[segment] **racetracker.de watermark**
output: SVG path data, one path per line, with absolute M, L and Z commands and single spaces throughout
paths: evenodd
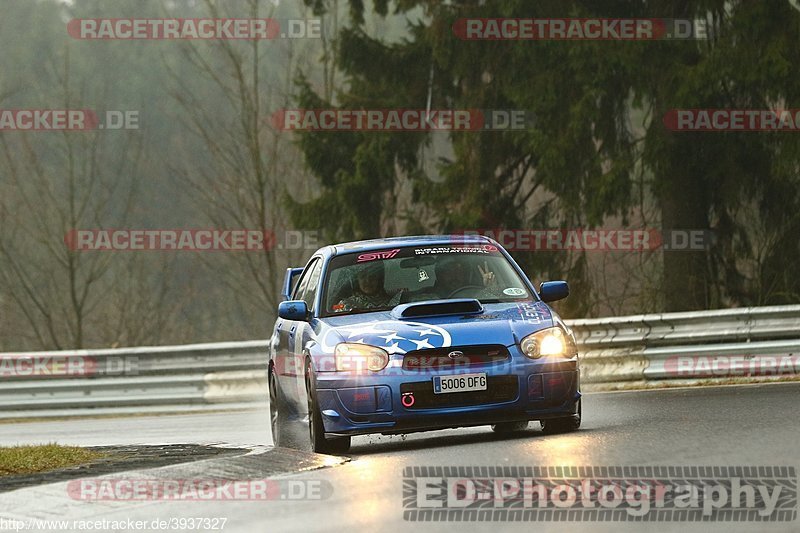
M 314 250 L 318 248 L 319 234 L 318 230 L 285 230 L 281 231 L 241 229 L 75 229 L 66 233 L 64 241 L 70 251 L 190 251 L 195 252 L 216 251 L 242 252 L 285 250 Z
M 73 39 L 90 40 L 253 40 L 292 39 L 307 38 L 322 38 L 322 26 L 321 19 L 229 18 L 165 18 L 161 19 L 141 18 L 84 18 L 70 20 L 67 25 L 67 32 Z
M 452 29 L 455 36 L 464 40 L 531 40 L 535 41 L 566 40 L 598 40 L 629 41 L 709 39 L 710 28 L 706 20 L 650 18 L 459 18 L 453 25 Z
M 130 375 L 139 375 L 139 361 L 137 356 L 107 356 L 97 357 L 79 354 L 62 354 L 28 353 L 26 354 L 0 354 L 0 378 L 6 379 L 17 378 L 59 378 L 99 376 Z
M 671 377 L 680 378 L 703 378 L 765 376 L 774 376 L 800 374 L 800 355 L 791 354 L 779 355 L 749 355 L 689 355 L 671 356 L 663 361 L 664 373 Z
M 104 518 L 92 519 L 44 519 L 30 518 L 25 520 L 0 517 L 0 531 L 89 531 L 203 531 L 224 531 L 228 517 L 206 517 L 202 516 L 188 517 L 169 516 L 165 517 L 148 518 L 144 520 L 137 520 L 129 518 L 113 519 Z
M 270 122 L 275 130 L 282 131 L 386 131 L 390 132 L 409 131 L 470 131 L 525 130 L 533 127 L 535 118 L 532 112 L 517 109 L 326 109 L 280 109 L 272 114 Z
M 381 371 L 381 376 L 408 376 L 408 371 L 412 370 L 417 378 L 427 375 L 436 376 L 446 371 L 448 375 L 470 374 L 476 370 L 474 365 L 484 362 L 485 358 L 481 356 L 472 356 L 465 354 L 453 359 L 444 354 L 436 355 L 405 355 L 405 351 L 389 346 L 385 347 L 393 354 L 404 354 L 402 359 L 391 360 Z M 343 355 L 322 355 L 314 358 L 314 364 L 317 372 L 345 372 L 352 376 L 374 376 L 374 371 L 370 369 L 372 363 L 380 366 L 381 358 Z M 305 355 L 277 354 L 273 360 L 274 371 L 279 375 L 301 377 L 305 375 Z M 507 359 L 493 362 L 495 370 L 512 373 L 524 364 L 512 359 Z M 400 337 L 395 335 L 397 340 L 423 344 L 425 340 L 419 341 Z M 560 374 L 552 376 L 555 381 L 562 380 L 562 376 Z M 364 401 L 371 401 L 372 397 L 365 397 Z M 364 390 L 372 391 L 372 387 L 368 386 Z M 358 404 L 359 397 L 353 399 Z M 519 312 L 524 312 L 521 306 Z
M 0 109 L 0 131 L 79 131 L 105 129 L 110 130 L 139 129 L 139 111 L 133 110 L 109 110 L 99 113 L 95 111 L 86 109 Z
M 773 110 L 769 109 L 673 109 L 664 114 L 663 121 L 666 128 L 672 131 L 681 132 L 794 132 L 800 131 L 800 109 Z
M 406 521 L 794 521 L 797 516 L 797 479 L 794 467 L 751 467 L 745 466 L 711 467 L 670 466 L 658 467 L 596 467 L 589 466 L 557 467 L 428 467 L 405 467 L 403 474 L 403 516 Z
M 713 243 L 713 233 L 708 230 L 663 230 L 651 228 L 635 229 L 572 228 L 568 229 L 487 229 L 461 230 L 454 233 L 459 236 L 482 235 L 493 239 L 509 251 L 545 252 L 550 251 L 624 252 L 642 252 L 659 250 L 668 251 L 701 251 L 709 249 Z
M 67 494 L 72 500 L 91 501 L 122 501 L 131 502 L 154 501 L 205 501 L 220 500 L 243 501 L 322 501 L 330 498 L 333 493 L 332 483 L 324 480 L 228 479 L 203 479 L 195 478 L 151 479 L 127 478 L 104 478 L 71 480 L 67 485 Z

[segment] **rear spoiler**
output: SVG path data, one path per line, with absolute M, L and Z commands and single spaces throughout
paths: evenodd
M 286 301 L 290 299 L 292 291 L 293 291 L 295 278 L 303 272 L 304 268 L 302 267 L 289 267 L 286 271 L 282 287 L 281 296 L 281 301 Z

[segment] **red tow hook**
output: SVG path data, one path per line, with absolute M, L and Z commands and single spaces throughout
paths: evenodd
M 401 402 L 404 407 L 409 408 L 413 406 L 415 402 L 415 399 L 412 391 L 407 393 L 403 393 L 401 397 Z

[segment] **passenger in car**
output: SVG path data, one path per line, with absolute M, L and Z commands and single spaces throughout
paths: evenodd
M 469 270 L 467 262 L 462 258 L 446 258 L 436 263 L 436 282 L 432 288 L 440 298 L 450 298 L 457 295 L 459 290 L 469 287 L 478 288 L 482 287 L 493 296 L 496 291 L 492 290 L 497 286 L 497 278 L 486 262 L 482 265 L 478 264 L 477 269 L 480 276 L 480 281 L 476 276 L 474 282 Z

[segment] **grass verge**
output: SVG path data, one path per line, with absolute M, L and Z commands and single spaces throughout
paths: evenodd
M 62 446 L 54 444 L 36 445 L 5 447 L 0 447 L 0 477 L 35 474 L 88 463 L 105 456 L 105 454 L 79 447 L 71 446 Z

